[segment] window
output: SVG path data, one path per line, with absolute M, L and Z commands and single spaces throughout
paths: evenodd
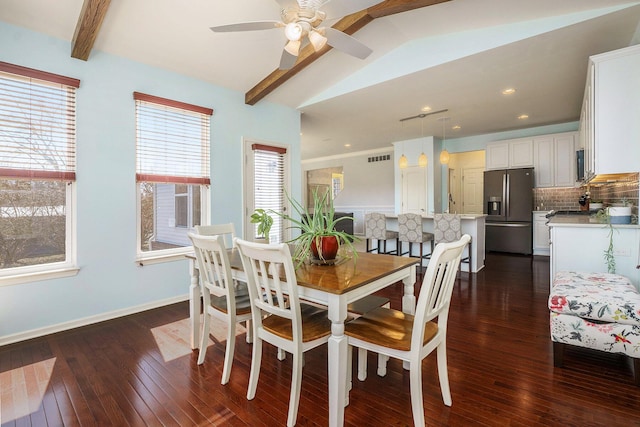
M 135 92 L 136 112 L 137 181 L 139 198 L 138 207 L 138 259 L 185 253 L 191 245 L 187 235 L 197 225 L 204 224 L 208 215 L 207 189 L 210 184 L 209 170 L 210 120 L 213 110 L 140 93 Z
M 10 64 L 0 61 L 0 279 L 28 274 L 58 272 L 71 269 L 75 265 L 73 208 L 71 204 L 75 191 L 75 130 L 76 126 L 75 103 L 75 90 L 81 85 L 79 80 Z
M 286 149 L 282 147 L 277 147 L 253 143 L 251 147 L 253 154 L 253 166 L 254 172 L 253 181 L 253 207 L 283 213 L 285 210 L 285 195 L 283 190 L 285 187 L 285 161 Z M 273 217 L 274 221 L 269 234 L 269 241 L 272 243 L 278 243 L 284 241 L 284 224 L 282 218 L 277 215 Z M 253 224 L 253 233 L 257 238 L 257 224 Z

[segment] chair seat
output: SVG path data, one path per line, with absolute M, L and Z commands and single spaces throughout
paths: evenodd
M 388 298 L 375 295 L 369 295 L 352 303 L 347 306 L 347 312 L 351 314 L 359 315 L 360 316 L 379 307 L 383 306 L 390 303 L 390 301 Z
M 307 342 L 315 340 L 331 333 L 331 323 L 328 317 L 328 312 L 324 309 L 314 306 L 306 304 L 300 304 L 302 320 L 303 342 Z M 289 319 L 271 315 L 262 320 L 262 324 L 264 329 L 282 338 L 293 341 L 292 324 Z
M 236 310 L 236 315 L 242 315 L 251 313 L 250 297 L 247 292 L 247 294 L 235 295 Z M 222 296 L 218 297 L 211 297 L 211 306 L 217 310 L 222 312 L 226 314 L 228 313 L 226 297 Z
M 384 308 L 380 307 L 369 312 L 345 325 L 345 334 L 351 337 L 374 344 L 403 351 L 409 351 L 411 347 L 411 337 L 413 329 L 414 320 L 414 316 L 397 310 Z M 426 322 L 423 345 L 429 342 L 438 332 L 438 327 L 436 322 Z

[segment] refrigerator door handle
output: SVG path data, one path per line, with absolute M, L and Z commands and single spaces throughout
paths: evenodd
M 505 175 L 506 184 L 505 191 L 505 195 L 504 199 L 506 200 L 505 205 L 506 209 L 505 210 L 505 217 L 508 219 L 510 215 L 510 177 L 508 171 Z
M 503 174 L 502 191 L 502 205 L 500 215 L 506 218 L 508 213 L 507 210 L 508 205 L 507 192 L 507 174 L 505 173 Z
M 517 228 L 532 227 L 532 223 L 496 223 L 486 222 L 485 225 L 487 227 L 504 227 Z

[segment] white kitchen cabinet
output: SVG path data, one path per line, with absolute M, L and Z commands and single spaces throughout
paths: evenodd
M 561 271 L 607 272 L 607 266 L 603 255 L 609 244 L 609 228 L 606 224 L 592 223 L 587 216 L 577 216 L 576 221 L 572 223 L 570 218 L 553 219 L 549 222 L 551 241 L 550 273 L 552 279 L 556 272 Z M 640 260 L 639 248 L 640 236 L 640 225 L 615 225 L 613 241 L 616 264 L 616 273 L 628 277 L 636 288 L 640 290 L 640 269 L 636 268 Z
M 550 256 L 550 246 L 549 239 L 550 241 L 549 228 L 547 224 L 548 219 L 546 217 L 547 211 L 541 212 L 537 212 L 533 211 L 533 254 L 536 255 Z
M 507 140 L 494 142 L 487 144 L 486 151 L 486 169 L 491 170 L 517 168 L 533 167 L 534 163 L 533 158 L 533 140 L 530 138 L 520 138 L 522 139 Z
M 599 174 L 626 173 L 640 172 L 640 123 L 638 119 L 640 115 L 640 77 L 640 45 L 637 45 L 590 57 L 587 81 L 581 114 L 580 137 L 585 150 L 585 175 L 587 179 Z
M 534 157 L 535 179 L 536 187 L 571 187 L 575 186 L 576 180 L 575 145 L 576 132 L 564 133 L 540 136 L 533 139 Z

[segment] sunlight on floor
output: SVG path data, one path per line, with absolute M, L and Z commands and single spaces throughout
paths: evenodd
M 151 332 L 162 355 L 165 362 L 167 362 L 192 353 L 189 338 L 190 330 L 189 323 L 189 319 L 184 319 L 179 321 L 164 325 L 151 329 Z M 225 322 L 213 317 L 211 319 L 211 331 L 208 343 L 208 346 L 217 344 L 226 345 L 226 341 L 227 327 Z M 242 334 L 247 330 L 239 324 L 236 328 L 236 335 Z M 203 320 L 201 317 L 201 326 Z
M 0 423 L 4 424 L 19 419 L 37 411 L 41 404 L 51 378 L 56 359 L 52 358 L 46 360 L 0 373 Z

